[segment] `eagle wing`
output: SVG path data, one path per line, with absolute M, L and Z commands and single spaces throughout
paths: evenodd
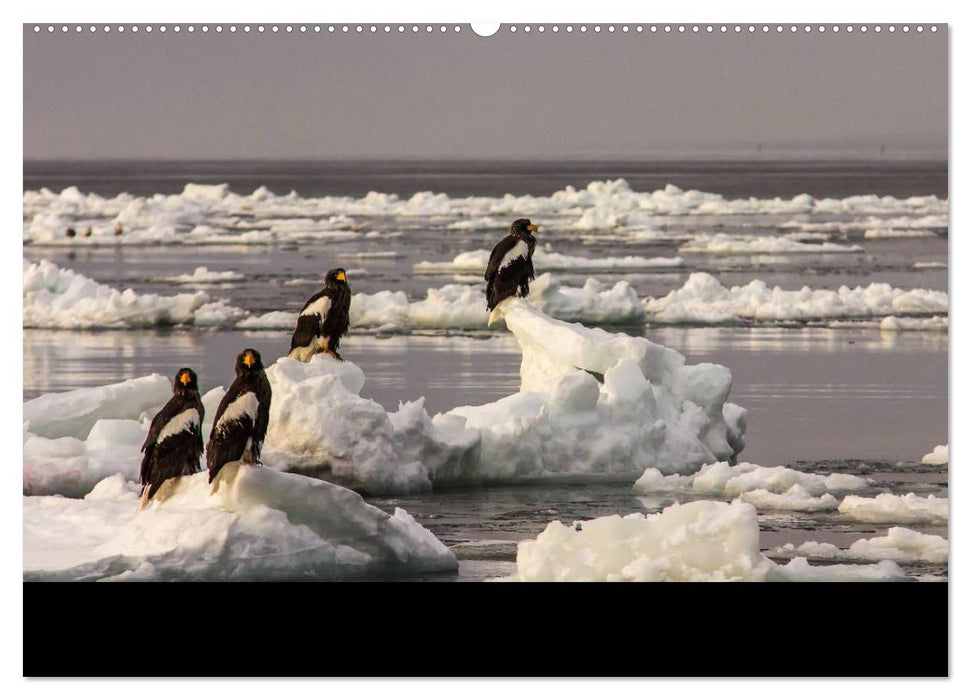
M 174 417 L 185 408 L 180 403 L 177 396 L 173 395 L 161 410 L 156 414 L 151 423 L 147 437 L 141 448 L 144 455 L 141 463 L 140 478 L 142 485 L 148 482 L 151 460 L 158 437 L 161 431 L 169 422 Z
M 295 330 L 291 340 L 290 350 L 311 346 L 314 340 L 320 333 L 320 324 L 316 315 L 301 315 L 298 318 Z
M 491 253 L 484 279 L 488 281 L 494 278 L 498 272 L 506 255 L 517 245 L 518 241 L 513 235 L 508 235 L 496 244 Z

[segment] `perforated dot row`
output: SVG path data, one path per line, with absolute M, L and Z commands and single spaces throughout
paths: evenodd
M 459 33 L 463 29 L 458 25 L 283 25 L 189 25 L 33 25 L 33 33 L 69 33 L 125 32 L 192 33 L 198 32 L 261 33 L 330 33 L 334 34 L 369 33 Z M 646 31 L 652 33 L 730 33 L 803 33 L 876 32 L 925 32 L 925 25 L 828 25 L 656 25 L 581 25 L 510 25 L 506 28 L 511 33 L 551 32 L 610 33 L 642 33 Z M 938 32 L 937 25 L 928 25 L 929 32 Z
M 908 33 L 912 30 L 921 33 L 925 31 L 925 25 L 860 25 L 856 27 L 852 25 L 700 25 L 588 25 L 535 25 L 510 25 L 507 31 L 529 33 L 533 31 L 544 33 L 548 30 L 555 33 L 561 32 L 602 33 L 631 32 L 642 33 L 646 31 L 653 33 L 716 33 L 770 33 L 799 32 L 810 33 L 814 32 L 823 33 L 827 32 L 838 33 L 842 31 L 852 33 L 855 29 L 863 33 L 870 30 L 879 33 L 885 30 L 891 33 L 898 31 Z M 938 32 L 937 25 L 929 25 L 930 32 Z
M 389 33 L 393 32 L 402 33 L 435 33 L 459 33 L 463 29 L 458 25 L 308 25 L 303 24 L 271 25 L 191 25 L 33 25 L 33 33 L 73 32 L 78 33 L 114 32 L 121 33 L 155 32 L 192 33 L 199 32 L 206 33 L 213 31 L 217 33 L 293 33 Z

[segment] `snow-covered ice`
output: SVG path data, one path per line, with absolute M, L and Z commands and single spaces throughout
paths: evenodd
M 204 325 L 224 325 L 244 316 L 244 311 L 213 299 L 203 291 L 167 296 L 152 294 L 138 294 L 131 289 L 121 291 L 94 281 L 76 272 L 61 268 L 47 260 L 33 263 L 23 260 L 23 326 L 31 328 L 62 328 L 81 329 L 104 328 L 131 328 L 187 324 Z
M 760 552 L 759 525 L 755 507 L 743 502 L 694 501 L 690 503 L 671 505 L 659 513 L 604 516 L 569 527 L 558 521 L 552 521 L 537 538 L 518 543 L 516 573 L 509 579 L 519 581 L 789 581 L 812 580 L 903 580 L 907 578 L 895 563 L 888 561 L 875 565 L 808 566 L 805 559 L 797 559 L 784 567 L 777 564 Z
M 409 301 L 403 291 L 352 294 L 350 313 L 351 328 L 389 331 L 426 330 L 486 330 L 489 317 L 482 286 L 450 284 L 442 287 L 428 289 L 424 299 Z M 608 286 L 590 277 L 582 287 L 563 286 L 549 273 L 538 276 L 530 286 L 529 300 L 536 307 L 551 317 L 566 321 L 606 325 L 627 325 L 642 324 L 646 317 L 643 306 L 634 289 L 624 280 Z M 296 312 L 271 312 L 251 317 L 237 323 L 239 329 L 293 329 L 296 318 Z
M 267 244 L 285 241 L 349 239 L 384 234 L 380 231 L 361 232 L 373 220 L 383 229 L 388 219 L 444 220 L 451 228 L 504 231 L 512 219 L 527 211 L 549 231 L 648 231 L 662 225 L 658 217 L 763 215 L 768 216 L 787 214 L 797 217 L 816 215 L 852 217 L 864 228 L 917 226 L 925 228 L 946 225 L 948 200 L 933 196 L 901 198 L 866 195 L 835 199 L 800 194 L 790 199 L 768 198 L 729 199 L 719 194 L 683 189 L 673 185 L 651 192 L 637 192 L 623 179 L 593 182 L 580 189 L 569 186 L 548 196 L 450 197 L 442 193 L 420 192 L 406 198 L 393 193 L 371 192 L 360 198 L 342 196 L 304 197 L 295 192 L 277 194 L 262 186 L 250 194 L 233 193 L 227 185 L 187 184 L 181 193 L 141 197 L 124 193 L 107 198 L 70 187 L 58 193 L 45 188 L 23 192 L 23 239 L 25 244 L 69 246 L 163 244 L 204 245 L 221 244 Z M 64 231 L 70 226 L 80 231 L 92 226 L 92 237 L 65 238 Z M 114 236 L 115 224 L 122 224 L 124 235 Z M 796 228 L 808 222 L 793 220 Z
M 949 454 L 948 445 L 938 445 L 929 453 L 924 455 L 921 460 L 922 464 L 935 465 L 939 465 L 948 464 L 949 458 Z
M 274 392 L 264 457 L 271 466 L 325 478 L 371 493 L 400 493 L 424 490 L 434 485 L 516 483 L 544 480 L 594 481 L 604 479 L 633 482 L 649 466 L 666 474 L 694 472 L 702 465 L 730 458 L 743 447 L 745 410 L 726 401 L 732 384 L 729 369 L 715 364 L 687 365 L 682 354 L 645 339 L 551 319 L 522 299 L 510 299 L 502 304 L 507 326 L 522 347 L 521 390 L 489 405 L 460 407 L 430 417 L 419 398 L 389 413 L 377 403 L 359 396 L 365 377 L 358 366 L 319 354 L 308 363 L 282 358 L 266 370 Z M 83 492 L 112 469 L 133 479 L 139 441 L 153 412 L 166 401 L 170 390 L 166 379 L 158 376 L 84 391 L 66 408 L 51 409 L 51 416 L 62 415 L 53 426 L 25 428 L 25 493 Z M 101 417 L 128 421 L 106 432 L 122 441 L 110 449 L 91 445 L 90 430 Z M 66 401 L 66 395 L 48 395 L 28 403 L 28 413 Z M 217 387 L 203 397 L 209 421 L 224 391 Z M 29 440 L 39 429 L 50 441 L 70 435 L 70 445 Z M 122 403 L 110 397 L 128 393 L 128 409 L 111 412 Z
M 267 371 L 275 392 L 266 446 L 285 467 L 332 479 L 372 493 L 406 492 L 455 483 L 511 483 L 541 479 L 634 480 L 649 465 L 668 473 L 693 471 L 705 463 L 728 458 L 743 445 L 744 410 L 725 402 L 731 386 L 730 371 L 714 364 L 686 365 L 681 354 L 645 340 L 550 319 L 519 298 L 503 303 L 507 325 L 522 347 L 521 391 L 491 404 L 459 407 L 430 418 L 420 400 L 402 405 L 390 415 L 377 404 L 358 396 L 365 377 L 354 365 L 318 355 L 309 364 L 282 359 Z
M 709 323 L 714 324 L 737 323 L 743 320 L 769 322 L 871 318 L 896 314 L 946 314 L 948 310 L 948 296 L 946 292 L 918 288 L 907 290 L 897 288 L 885 283 L 872 283 L 866 287 L 840 287 L 836 290 L 803 288 L 798 290 L 785 290 L 778 287 L 769 287 L 764 281 L 756 279 L 743 286 L 724 287 L 713 275 L 702 272 L 692 273 L 680 289 L 674 290 L 663 297 L 645 299 L 644 306 L 652 322 L 675 323 Z M 906 323 L 897 318 L 898 328 Z
M 902 562 L 948 563 L 948 540 L 941 536 L 921 533 L 904 527 L 889 527 L 887 535 L 871 538 L 862 538 L 854 542 L 846 549 L 842 549 L 833 544 L 808 541 L 799 545 L 787 544 L 770 550 L 767 555 L 778 558 L 805 557 L 815 559 L 844 560 L 890 560 Z
M 328 482 L 233 462 L 222 469 L 211 490 L 206 472 L 182 478 L 165 499 L 138 511 L 137 485 L 117 474 L 102 481 L 83 499 L 46 496 L 24 497 L 24 576 L 25 580 L 294 580 L 455 570 L 458 562 L 448 549 L 401 508 L 391 515 L 365 503 L 359 494 Z
M 154 374 L 100 387 L 83 388 L 70 391 L 46 394 L 23 403 L 23 420 L 29 424 L 29 431 L 37 435 L 50 438 L 69 437 L 84 439 L 99 419 L 138 419 L 147 413 L 164 405 L 172 393 L 171 380 L 158 374 Z
M 719 496 L 727 499 L 740 498 L 762 510 L 827 511 L 836 510 L 838 503 L 833 494 L 863 489 L 868 485 L 867 480 L 858 476 L 834 473 L 827 475 L 799 471 L 782 466 L 768 467 L 743 462 L 733 466 L 724 461 L 705 465 L 696 473 L 689 475 L 664 475 L 656 469 L 649 467 L 633 486 L 637 493 L 680 492 Z
M 584 271 L 588 272 L 620 270 L 640 270 L 678 268 L 684 265 L 683 259 L 679 257 L 670 258 L 662 257 L 647 258 L 636 256 L 589 258 L 566 255 L 547 251 L 537 246 L 533 256 L 534 267 L 537 272 L 560 271 Z M 490 250 L 480 249 L 459 254 L 452 261 L 438 262 L 421 261 L 413 266 L 415 272 L 423 274 L 438 273 L 485 273 L 490 255 Z
M 846 496 L 838 507 L 840 513 L 854 520 L 866 522 L 908 524 L 921 523 L 946 524 L 948 519 L 948 498 L 941 498 L 931 495 L 924 497 L 911 493 L 904 495 L 897 495 L 889 493 L 882 493 L 873 498 L 850 495 Z

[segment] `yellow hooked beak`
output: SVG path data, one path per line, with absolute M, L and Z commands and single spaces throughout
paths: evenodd
M 191 377 L 188 372 L 184 372 L 180 374 L 179 380 L 182 384 L 187 386 L 191 382 Z
M 337 273 L 336 278 L 338 280 L 342 281 L 346 281 L 346 275 L 344 271 Z
M 538 231 L 539 227 L 535 224 L 531 224 L 527 226 L 527 229 L 532 232 L 534 232 Z
M 243 363 L 248 367 L 252 367 L 255 361 L 254 356 L 250 353 L 246 353 L 243 359 Z

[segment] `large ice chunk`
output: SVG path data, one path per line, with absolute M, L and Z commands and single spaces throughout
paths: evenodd
M 268 469 L 232 463 L 221 470 L 213 495 L 205 473 L 182 479 L 165 500 L 139 512 L 135 486 L 117 475 L 104 480 L 84 500 L 46 496 L 24 497 L 24 577 L 28 580 L 295 580 L 456 570 L 455 555 L 401 508 L 391 515 L 365 503 L 359 494 L 327 482 Z
M 767 581 L 806 580 L 901 580 L 907 578 L 895 563 L 887 561 L 875 566 L 807 567 L 804 559 L 798 559 L 786 566 L 777 565 L 760 552 L 758 519 L 753 505 L 740 502 L 695 501 L 687 504 L 673 504 L 659 513 L 648 515 L 607 516 L 569 526 L 554 520 L 536 539 L 519 542 L 516 572 L 510 580 L 523 581 Z

